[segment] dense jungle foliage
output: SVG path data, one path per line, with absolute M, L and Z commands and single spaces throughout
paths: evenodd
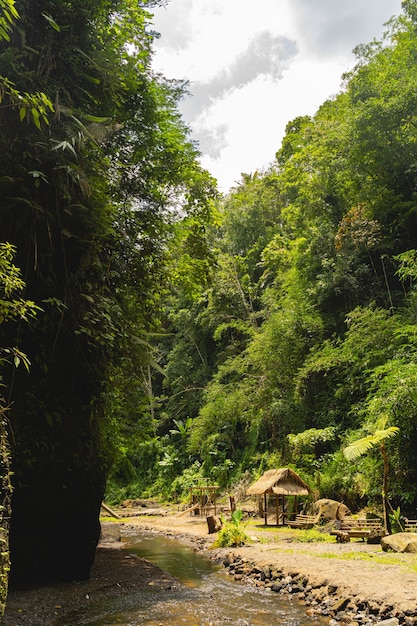
M 4 461 L 10 449 L 13 487 L 10 538 L 12 583 L 23 583 L 38 580 L 71 580 L 88 578 L 100 532 L 99 513 L 108 472 L 119 450 L 114 428 L 127 412 L 143 416 L 137 428 L 142 438 L 150 431 L 142 407 L 152 362 L 150 336 L 160 330 L 159 315 L 173 249 L 196 260 L 187 277 L 205 273 L 206 253 L 205 228 L 211 217 L 216 184 L 198 163 L 198 154 L 176 109 L 185 87 L 152 72 L 151 7 L 164 2 L 126 0 L 7 0 L 0 0 L 0 239 L 8 244 L 8 265 L 0 278 L 0 324 L 2 407 L 5 420 Z M 22 281 L 21 301 L 35 303 L 37 315 L 27 317 L 18 309 L 9 317 L 3 312 L 15 308 L 9 265 Z
M 153 370 L 149 380 L 148 407 L 134 412 L 128 404 L 119 428 L 121 454 L 109 484 L 108 497 L 118 499 L 160 494 L 170 497 L 186 497 L 189 486 L 202 476 L 228 490 L 269 468 L 291 465 L 309 482 L 316 495 L 340 499 L 353 508 L 381 502 L 382 462 L 378 444 L 353 463 L 342 452 L 349 443 L 396 426 L 399 433 L 385 442 L 390 466 L 389 494 L 391 505 L 413 513 L 417 506 L 417 308 L 416 296 L 417 260 L 417 2 L 409 0 L 403 3 L 403 14 L 388 23 L 384 39 L 356 48 L 356 67 L 344 77 L 342 92 L 322 105 L 314 117 L 299 117 L 290 122 L 275 161 L 266 172 L 243 175 L 240 184 L 218 203 L 218 219 L 208 232 L 210 279 L 173 283 L 162 304 L 161 333 L 153 339 L 154 357 L 163 373 Z M 174 276 L 184 272 L 182 263 L 190 261 L 179 252 Z
M 187 498 L 188 487 L 201 477 L 217 483 L 225 490 L 252 479 L 268 468 L 291 464 L 321 496 L 338 498 L 352 507 L 380 501 L 385 450 L 390 462 L 389 496 L 392 506 L 415 512 L 417 505 L 417 305 L 415 288 L 417 279 L 417 0 L 404 0 L 403 14 L 389 23 L 384 40 L 357 47 L 357 65 L 345 78 L 342 92 L 322 105 L 314 117 L 294 118 L 268 172 L 248 174 L 225 198 L 219 198 L 212 178 L 199 166 L 198 153 L 177 110 L 186 87 L 152 71 L 152 8 L 165 0 L 19 0 L 0 0 L 0 236 L 0 357 L 2 392 L 1 468 L 5 511 L 10 506 L 9 453 L 11 458 L 13 490 L 11 528 L 12 582 L 88 578 L 99 531 L 98 516 L 104 493 L 110 502 L 144 496 Z M 370 452 L 352 463 L 343 452 L 349 443 L 366 439 Z M 9 557 L 3 549 L 1 589 Z

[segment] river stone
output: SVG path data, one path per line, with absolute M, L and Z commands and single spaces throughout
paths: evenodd
M 370 600 L 369 599 L 368 606 L 368 610 L 370 614 L 375 615 L 379 615 L 380 613 L 380 603 Z
M 350 602 L 350 598 L 344 598 L 342 597 L 336 601 L 333 605 L 332 608 L 332 612 L 337 613 L 338 613 L 345 609 L 349 603 Z
M 377 622 L 376 626 L 397 626 L 399 625 L 399 621 L 397 618 L 393 617 L 388 619 Z
M 417 553 L 417 533 L 396 533 L 396 534 L 386 536 L 381 539 L 381 546 L 383 551 L 408 552 Z
M 385 531 L 382 527 L 380 528 L 372 529 L 370 532 L 369 536 L 367 538 L 367 543 L 370 544 L 379 544 L 381 543 L 381 539 L 385 536 Z
M 121 541 L 121 533 L 119 525 L 112 522 L 102 522 L 101 525 L 100 543 L 116 543 Z

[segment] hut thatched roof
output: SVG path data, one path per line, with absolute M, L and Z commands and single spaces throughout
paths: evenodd
M 273 493 L 281 495 L 293 495 L 295 496 L 308 495 L 311 491 L 308 485 L 290 468 L 282 468 L 278 469 L 272 469 L 267 471 L 254 483 L 246 491 L 246 495 L 262 495 L 266 493 Z

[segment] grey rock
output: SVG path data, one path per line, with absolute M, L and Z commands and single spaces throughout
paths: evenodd
M 417 553 L 417 533 L 410 533 L 397 533 L 393 535 L 387 535 L 381 539 L 381 546 L 383 551 L 406 552 Z

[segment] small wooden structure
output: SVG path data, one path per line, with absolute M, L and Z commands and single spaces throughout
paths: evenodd
M 120 515 L 119 515 L 109 507 L 103 502 L 101 504 L 101 508 L 107 513 L 111 516 L 117 519 L 122 519 Z
M 317 515 L 310 515 L 296 514 L 294 521 L 287 521 L 288 525 L 292 528 L 309 529 L 319 523 L 321 515 L 319 512 Z
M 190 507 L 178 514 L 177 517 L 183 516 L 188 513 L 196 515 L 211 516 L 217 514 L 217 506 L 216 501 L 217 493 L 219 489 L 219 485 L 211 485 L 206 482 L 205 479 L 200 479 L 197 485 L 190 487 L 190 501 L 191 499 Z
M 411 532 L 416 533 L 417 531 L 417 519 L 413 519 L 405 518 L 404 531 L 407 532 Z
M 268 523 L 268 496 L 273 496 L 275 500 L 276 525 L 287 523 L 287 515 L 286 498 L 290 496 L 294 497 L 293 516 L 297 515 L 298 511 L 298 497 L 307 495 L 312 492 L 308 485 L 290 468 L 282 468 L 268 470 L 254 483 L 247 489 L 246 494 L 251 495 L 263 496 L 263 513 L 266 526 Z
M 330 532 L 330 534 L 336 536 L 336 540 L 341 543 L 348 542 L 352 538 L 368 539 L 373 536 L 380 539 L 385 534 L 381 520 L 376 518 L 364 519 L 358 519 L 347 517 L 342 522 L 340 529 L 335 529 Z

